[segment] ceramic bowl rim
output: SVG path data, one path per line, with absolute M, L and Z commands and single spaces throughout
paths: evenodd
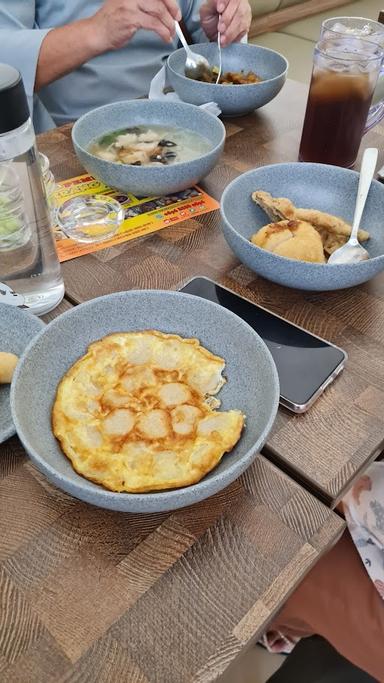
M 239 175 L 227 185 L 221 197 L 220 208 L 221 217 L 230 231 L 245 245 L 247 245 L 254 249 L 255 254 L 265 255 L 266 253 L 270 256 L 277 259 L 280 263 L 291 263 L 307 269 L 314 268 L 318 270 L 331 269 L 334 271 L 336 267 L 341 267 L 349 270 L 354 268 L 361 267 L 372 262 L 377 262 L 384 258 L 384 253 L 356 263 L 333 264 L 325 263 L 313 263 L 289 258 L 272 252 L 268 252 L 245 238 L 232 224 L 228 219 L 224 210 L 224 203 L 233 185 L 245 176 L 249 176 L 259 169 L 280 168 L 284 166 L 291 166 L 294 164 L 298 164 L 302 165 L 307 162 L 286 162 L 282 163 L 277 163 L 251 169 Z M 320 164 L 313 162 L 308 162 L 308 165 L 319 166 L 326 169 L 342 168 L 327 164 Z M 358 172 L 352 169 L 341 169 L 358 176 Z M 379 181 L 375 180 L 372 182 L 380 185 Z
M 87 112 L 77 119 L 72 128 L 71 135 L 73 145 L 79 148 L 83 154 L 85 154 L 99 163 L 103 163 L 118 169 L 128 169 L 139 175 L 148 173 L 150 171 L 159 175 L 164 172 L 164 168 L 159 166 L 135 166 L 102 159 L 93 154 L 81 144 L 76 139 L 77 130 L 82 123 L 97 112 L 104 110 L 112 109 L 117 105 L 124 103 L 136 106 L 143 103 L 147 104 L 150 102 L 160 102 L 155 100 L 140 99 L 134 100 L 121 100 L 103 105 L 99 106 Z M 221 140 L 208 151 L 189 161 L 178 162 L 172 165 L 165 166 L 167 170 L 174 169 L 186 170 L 195 162 L 201 161 L 210 158 L 210 156 L 219 152 L 225 142 L 226 136 L 226 130 L 224 124 L 219 118 L 200 108 L 200 112 L 205 116 L 210 116 L 215 119 L 221 131 Z M 175 104 L 191 109 L 196 110 L 196 106 L 192 104 L 180 101 Z M 165 102 L 161 101 L 162 106 L 165 104 L 171 106 L 175 102 Z
M 279 74 L 271 78 L 260 81 L 256 83 L 238 84 L 229 84 L 225 86 L 225 90 L 232 92 L 235 87 L 237 93 L 239 88 L 240 87 L 256 87 L 265 84 L 270 84 L 282 77 L 286 76 L 289 68 L 289 63 L 286 57 L 274 49 L 249 43 L 244 44 L 240 43 L 237 45 L 242 45 L 249 48 L 261 50 L 263 52 L 267 52 L 275 54 L 282 58 L 285 63 L 285 69 Z M 170 62 L 176 54 L 184 50 L 182 46 L 169 55 L 166 61 L 167 66 L 173 74 L 177 76 L 186 82 L 190 83 L 191 81 L 195 83 L 210 87 L 221 88 L 223 84 L 207 83 L 192 79 L 177 71 L 172 67 Z M 206 45 L 206 43 L 202 43 L 192 46 L 197 48 L 201 45 Z
M 5 443 L 9 439 L 16 434 L 16 428 L 14 423 L 12 411 L 11 402 L 12 385 L 13 379 L 12 380 L 10 389 L 9 402 L 9 406 L 11 414 L 12 422 L 8 429 L 2 430 L 0 434 L 0 444 Z M 27 314 L 28 317 L 33 319 L 40 326 L 40 330 L 35 333 L 35 334 L 25 347 L 23 352 L 21 355 L 17 365 L 19 365 L 20 360 L 25 351 L 28 347 L 31 342 L 47 327 L 46 323 L 38 317 L 26 309 L 25 311 L 22 311 L 22 315 Z M 21 312 L 17 306 L 8 306 L 8 308 L 17 308 Z M 14 373 L 16 374 L 17 367 Z M 1 304 L 5 306 L 8 304 Z
M 66 311 L 46 325 L 31 341 L 25 349 L 17 366 L 11 388 L 10 400 L 13 419 L 19 439 L 31 459 L 36 462 L 49 479 L 54 482 L 58 480 L 65 482 L 66 490 L 71 489 L 82 499 L 79 493 L 86 491 L 97 499 L 106 503 L 110 501 L 118 502 L 129 501 L 140 503 L 150 499 L 152 503 L 172 502 L 185 493 L 193 496 L 194 491 L 208 492 L 197 500 L 211 496 L 212 481 L 217 480 L 218 475 L 212 470 L 213 476 L 208 479 L 206 475 L 201 481 L 189 486 L 162 491 L 142 493 L 114 492 L 97 485 L 83 477 L 74 470 L 72 474 L 73 478 L 60 473 L 41 456 L 29 442 L 25 435 L 18 419 L 15 398 L 16 386 L 23 367 L 31 349 L 49 329 L 63 319 L 69 317 L 81 308 L 91 308 L 95 301 L 108 301 L 112 298 L 117 298 L 123 294 L 139 293 L 143 296 L 154 295 L 161 297 L 165 293 L 189 298 L 200 299 L 194 295 L 173 290 L 165 290 L 150 289 L 146 290 L 131 290 L 104 295 L 80 304 Z M 274 395 L 272 399 L 272 410 L 264 428 L 258 438 L 248 450 L 241 456 L 241 462 L 248 462 L 253 455 L 257 453 L 264 443 L 273 426 L 279 405 L 279 380 L 277 370 L 271 354 L 264 341 L 251 326 L 234 313 L 214 302 L 204 300 L 212 310 L 221 309 L 231 318 L 235 318 L 244 327 L 249 328 L 253 336 L 257 337 L 264 348 L 265 356 L 268 360 L 271 371 L 271 377 Z M 230 476 L 239 469 L 239 459 L 228 465 L 224 472 Z M 88 488 L 89 484 L 99 487 L 93 490 Z M 98 502 L 93 503 L 102 507 Z

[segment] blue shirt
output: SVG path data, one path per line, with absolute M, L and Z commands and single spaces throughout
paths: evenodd
M 90 109 L 109 102 L 147 96 L 150 83 L 168 55 L 178 46 L 176 37 L 171 45 L 166 43 L 155 33 L 141 30 L 120 50 L 105 53 L 92 59 L 71 73 L 57 80 L 40 90 L 38 97 L 34 92 L 36 70 L 41 44 L 49 30 L 93 15 L 103 4 L 103 0 L 0 0 L 0 62 L 11 64 L 21 72 L 37 132 L 74 120 Z M 178 0 L 184 21 L 195 42 L 206 40 L 199 24 L 199 10 L 202 0 Z

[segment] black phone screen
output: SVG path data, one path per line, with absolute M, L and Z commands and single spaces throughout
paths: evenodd
M 205 298 L 221 305 L 232 311 L 247 322 L 262 338 L 268 347 L 273 357 L 279 374 L 281 399 L 284 404 L 300 406 L 306 406 L 329 378 L 333 378 L 342 367 L 347 355 L 340 349 L 271 313 L 225 289 L 205 278 L 200 277 L 192 280 L 181 291 Z

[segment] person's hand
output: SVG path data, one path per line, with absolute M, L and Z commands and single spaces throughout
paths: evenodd
M 223 46 L 241 40 L 242 37 L 248 33 L 250 27 L 252 16 L 252 12 L 248 0 L 206 0 L 200 10 L 201 25 L 209 40 L 216 40 L 219 31 L 221 35 L 221 42 Z
M 173 38 L 175 32 L 174 21 L 181 19 L 181 12 L 176 0 L 105 0 L 103 5 L 90 20 L 92 26 L 93 38 L 97 44 L 97 48 L 102 52 L 110 50 L 119 49 L 129 41 L 139 29 L 154 31 L 167 43 Z

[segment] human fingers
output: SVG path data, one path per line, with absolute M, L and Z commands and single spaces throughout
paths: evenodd
M 176 0 L 139 0 L 138 5 L 138 9 L 161 19 L 166 17 L 171 19 L 174 23 L 175 20 L 180 21 L 182 17 L 181 12 Z
M 140 11 L 138 14 L 138 28 L 140 28 L 157 33 L 164 42 L 169 42 L 172 40 L 174 33 L 174 20 L 169 20 L 169 17 L 162 16 L 161 19 L 157 15 L 153 15 L 147 12 Z
M 92 35 L 96 37 L 97 51 L 102 52 L 112 49 L 119 49 L 129 41 L 140 28 L 156 32 L 164 41 L 169 42 L 173 36 L 175 30 L 174 23 L 175 17 L 179 16 L 179 10 L 176 0 L 104 0 L 104 3 L 91 19 L 93 27 Z
M 235 33 L 238 33 L 238 31 L 234 29 L 234 25 L 235 19 L 237 25 L 237 15 L 240 3 L 240 0 L 227 0 L 227 3 L 223 11 L 219 13 L 218 30 L 221 35 L 223 44 L 227 44 L 231 42 L 230 37 L 233 40 Z
M 252 15 L 250 6 L 248 0 L 228 0 L 225 8 L 220 18 L 219 22 L 218 29 L 222 36 L 222 44 L 227 45 L 239 39 L 247 33 L 250 26 Z
M 146 19 L 144 29 L 153 30 L 157 33 L 164 39 L 168 41 L 175 35 L 175 21 L 176 17 L 182 18 L 181 17 L 180 11 L 174 0 L 140 0 L 138 7 L 140 11 L 155 20 L 155 23 L 149 19 Z M 166 38 L 164 38 L 164 31 L 163 26 L 167 29 Z M 156 22 L 158 22 L 160 26 L 156 27 Z
M 218 0 L 216 4 L 216 10 L 218 14 L 222 14 L 225 10 L 228 4 L 229 4 L 229 0 Z
M 201 25 L 204 31 L 208 38 L 212 41 L 217 39 L 218 20 L 219 16 L 216 7 L 215 0 L 208 0 L 202 4 L 200 10 L 200 17 Z
M 240 32 L 237 36 L 236 35 L 232 41 L 234 43 L 241 42 L 242 39 L 248 34 L 248 30 L 247 30 Z
M 180 8 L 176 0 L 161 0 L 164 5 L 165 5 L 172 16 L 174 20 L 179 21 L 182 19 L 182 16 Z

